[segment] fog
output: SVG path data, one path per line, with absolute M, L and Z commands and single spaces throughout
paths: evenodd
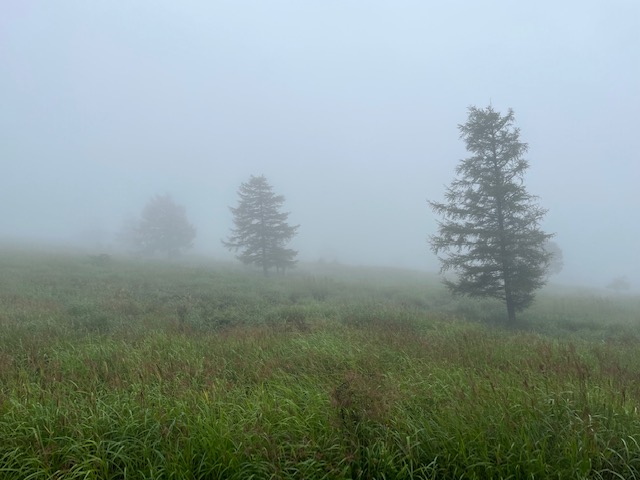
M 5 0 L 0 7 L 0 137 L 2 172 L 0 195 L 0 240 L 35 241 L 109 249 L 125 219 L 139 215 L 149 197 L 170 192 L 199 231 L 193 251 L 225 260 L 233 256 L 220 245 L 233 223 L 228 207 L 236 204 L 236 188 L 252 174 L 264 174 L 279 194 L 285 195 L 291 222 L 302 225 L 293 243 L 302 261 L 326 260 L 352 264 L 394 266 L 437 271 L 438 264 L 425 239 L 436 230 L 436 218 L 425 201 L 442 199 L 459 159 L 467 156 L 456 125 L 466 122 L 467 106 L 492 106 L 501 112 L 513 107 L 522 140 L 529 143 L 527 187 L 549 211 L 544 225 L 564 252 L 564 269 L 553 281 L 604 287 L 615 276 L 627 275 L 633 287 L 640 286 L 640 227 L 638 223 L 640 164 L 636 143 L 640 108 L 640 4 L 634 0 L 541 2 L 307 1 L 45 1 Z

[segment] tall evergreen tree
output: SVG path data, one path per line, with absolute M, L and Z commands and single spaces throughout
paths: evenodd
M 253 264 L 263 268 L 264 275 L 268 275 L 269 270 L 273 267 L 282 272 L 296 264 L 295 258 L 297 251 L 287 248 L 287 244 L 295 235 L 300 225 L 290 226 L 287 222 L 289 212 L 279 212 L 285 200 L 283 195 L 275 195 L 271 186 L 263 174 L 257 177 L 252 175 L 247 183 L 242 183 L 238 191 L 239 202 L 237 207 L 230 207 L 234 220 L 234 227 L 227 241 L 223 240 L 223 244 L 229 249 L 241 253 L 235 257 L 245 264 Z
M 471 156 L 460 161 L 456 169 L 457 177 L 446 190 L 444 203 L 429 201 L 434 212 L 442 216 L 437 234 L 430 237 L 431 249 L 437 254 L 446 253 L 440 259 L 442 272 L 452 270 L 456 275 L 455 280 L 444 280 L 452 293 L 480 297 L 492 297 L 505 301 L 509 323 L 515 322 L 517 312 L 529 306 L 534 298 L 534 292 L 546 283 L 546 273 L 552 254 L 545 250 L 545 244 L 553 236 L 543 232 L 539 225 L 547 211 L 537 204 L 537 197 L 529 194 L 524 185 L 524 174 L 530 165 L 523 157 L 529 146 L 520 141 L 520 130 L 514 126 L 514 115 L 511 109 L 504 117 L 490 106 L 484 109 L 469 107 L 467 122 L 458 128 Z

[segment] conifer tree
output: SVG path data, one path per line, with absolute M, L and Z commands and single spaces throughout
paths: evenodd
M 470 156 L 459 163 L 456 169 L 457 177 L 446 190 L 444 203 L 429 201 L 432 210 L 442 216 L 437 234 L 430 237 L 431 249 L 438 255 L 441 262 L 441 272 L 452 270 L 456 275 L 453 280 L 444 280 L 452 293 L 480 297 L 492 297 L 505 301 L 509 323 L 515 322 L 516 313 L 531 305 L 536 290 L 543 286 L 547 278 L 546 273 L 552 254 L 545 250 L 545 245 L 552 236 L 543 232 L 539 225 L 547 211 L 537 204 L 537 197 L 529 194 L 524 185 L 524 174 L 530 165 L 523 157 L 529 146 L 520 141 L 520 130 L 514 126 L 514 115 L 511 109 L 504 117 L 490 106 L 484 109 L 469 107 L 467 123 L 458 127 Z
M 242 183 L 238 191 L 239 202 L 237 207 L 229 207 L 233 215 L 234 227 L 227 241 L 223 240 L 223 244 L 229 249 L 241 253 L 235 257 L 245 264 L 253 264 L 262 268 L 265 277 L 273 266 L 280 272 L 295 265 L 295 258 L 297 251 L 287 248 L 287 244 L 295 235 L 300 225 L 290 226 L 287 222 L 289 212 L 279 212 L 285 200 L 283 195 L 275 195 L 271 186 L 263 174 L 257 177 L 252 175 L 247 183 Z

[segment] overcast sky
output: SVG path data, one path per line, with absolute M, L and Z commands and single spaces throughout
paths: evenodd
M 438 264 L 425 239 L 436 230 L 436 219 L 425 200 L 441 200 L 458 161 L 466 155 L 457 126 L 466 121 L 467 107 L 492 105 L 503 113 L 513 107 L 523 142 L 529 142 L 527 187 L 549 211 L 544 225 L 564 251 L 565 269 L 556 281 L 604 286 L 612 277 L 626 274 L 635 286 L 640 285 L 639 211 L 640 4 L 637 0 L 537 2 L 491 1 L 264 0 L 192 1 L 55 1 L 5 0 L 0 3 L 0 239 L 36 238 L 60 242 L 77 242 L 95 237 L 108 242 L 127 217 L 137 216 L 153 194 L 170 193 L 198 230 L 195 250 L 227 258 L 219 240 L 228 235 L 238 186 L 252 174 L 265 174 L 277 192 L 286 196 L 291 222 L 302 224 L 294 244 L 303 260 L 329 259 L 354 264 L 392 265 L 437 271 Z

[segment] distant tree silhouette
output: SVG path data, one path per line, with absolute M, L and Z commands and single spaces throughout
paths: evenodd
M 454 281 L 448 280 L 444 282 L 453 293 L 479 297 L 493 297 L 505 301 L 509 323 L 515 322 L 516 312 L 528 307 L 534 298 L 534 291 L 546 283 L 546 273 L 552 254 L 545 251 L 544 246 L 552 236 L 543 232 L 538 226 L 546 212 L 526 190 L 522 179 L 529 163 L 522 158 L 529 147 L 519 139 L 519 129 L 514 127 L 514 114 L 510 109 L 504 117 L 490 106 L 484 109 L 470 107 L 467 123 L 459 126 L 461 135 L 471 156 L 460 161 L 456 169 L 458 176 L 446 190 L 444 203 L 429 201 L 431 208 L 443 218 L 439 225 L 438 234 L 430 237 L 431 248 L 437 255 L 443 252 L 447 255 L 440 258 L 442 271 L 453 270 L 457 275 Z
M 239 201 L 237 207 L 229 207 L 233 215 L 234 226 L 229 237 L 223 244 L 232 251 L 241 252 L 235 257 L 245 264 L 253 264 L 262 268 L 264 275 L 268 275 L 269 270 L 275 267 L 277 271 L 284 273 L 285 269 L 295 266 L 297 251 L 285 247 L 295 235 L 300 225 L 290 226 L 287 222 L 289 213 L 279 212 L 285 200 L 283 195 L 275 195 L 271 186 L 264 175 L 256 176 L 252 175 L 248 182 L 241 184 L 238 191 Z
M 170 195 L 157 195 L 150 199 L 143 210 L 140 219 L 129 223 L 122 235 L 138 253 L 147 254 L 153 254 L 157 252 L 165 253 L 170 257 L 174 257 L 180 254 L 182 250 L 190 248 L 196 235 L 196 229 L 188 222 L 184 207 L 176 204 Z
M 620 276 L 613 279 L 607 286 L 607 288 L 611 289 L 618 293 L 629 290 L 631 288 L 631 284 L 626 276 Z
M 544 244 L 544 250 L 551 255 L 548 271 L 549 274 L 552 275 L 560 273 L 564 267 L 563 252 L 562 250 L 556 242 L 549 240 Z

